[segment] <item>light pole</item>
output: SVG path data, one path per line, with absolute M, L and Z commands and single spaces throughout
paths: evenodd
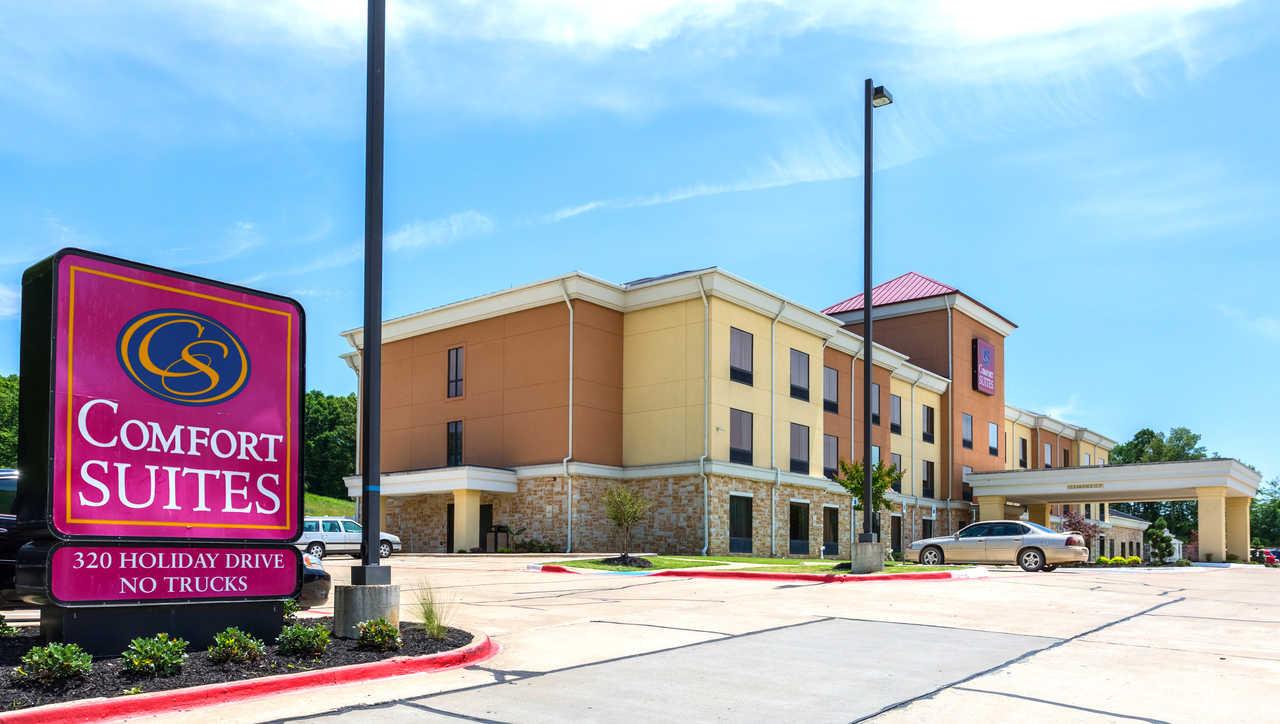
M 874 86 L 872 79 L 868 77 L 865 81 L 864 117 L 864 286 L 863 323 L 864 351 L 863 398 L 864 475 L 862 496 L 863 510 L 863 531 L 858 538 L 860 551 L 855 551 L 853 556 L 854 568 L 858 567 L 860 557 L 865 572 L 883 568 L 883 557 L 876 549 L 877 538 L 872 521 L 875 513 L 872 509 L 873 479 L 871 434 L 873 349 L 872 310 L 872 156 L 873 136 L 872 109 L 892 103 L 892 95 L 882 86 Z
M 363 347 L 361 353 L 361 471 L 363 525 L 361 565 L 351 569 L 352 583 L 356 585 L 384 585 L 390 583 L 390 568 L 380 564 L 380 450 L 382 249 L 385 28 L 385 0 L 368 0 L 367 33 L 366 143 L 364 265 Z

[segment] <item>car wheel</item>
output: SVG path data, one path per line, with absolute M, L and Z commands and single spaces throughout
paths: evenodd
M 933 546 L 929 546 L 922 550 L 918 559 L 922 565 L 938 565 L 942 564 L 944 560 L 944 556 L 940 548 Z
M 1045 566 L 1044 556 L 1041 550 L 1037 548 L 1026 548 L 1019 552 L 1018 557 L 1018 564 L 1024 571 L 1031 572 L 1041 571 Z
M 323 559 L 325 552 L 325 547 L 323 543 L 319 542 L 312 542 L 307 546 L 306 551 L 309 554 L 319 559 Z
M 380 559 L 385 559 L 391 557 L 392 553 L 392 544 L 388 541 L 384 540 L 380 542 L 379 549 L 379 553 Z

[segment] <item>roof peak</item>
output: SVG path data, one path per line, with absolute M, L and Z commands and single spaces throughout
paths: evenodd
M 872 305 L 878 306 L 941 296 L 959 292 L 957 288 L 940 282 L 919 272 L 910 271 L 872 287 Z M 832 315 L 862 309 L 864 305 L 864 294 L 860 293 L 823 310 L 824 314 Z

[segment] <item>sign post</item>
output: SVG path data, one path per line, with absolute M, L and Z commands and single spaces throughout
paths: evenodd
M 116 654 L 131 637 L 164 631 L 200 643 L 231 624 L 273 637 L 280 629 L 282 601 L 299 592 L 302 558 L 292 544 L 300 534 L 302 517 L 301 432 L 305 328 L 302 306 L 290 299 L 84 251 L 66 249 L 29 268 L 24 275 L 21 343 L 19 485 L 14 508 L 22 535 L 31 539 L 18 553 L 16 587 L 24 599 L 42 606 L 42 628 L 49 639 L 74 641 L 92 651 Z

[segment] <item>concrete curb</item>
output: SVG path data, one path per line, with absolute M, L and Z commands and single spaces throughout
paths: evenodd
M 448 670 L 487 660 L 499 652 L 500 646 L 485 634 L 478 634 L 471 643 L 458 649 L 416 657 L 396 657 L 375 662 L 335 667 L 311 671 L 147 693 L 132 696 L 102 697 L 52 704 L 1 714 L 0 721 L 6 724 L 76 724 L 128 717 L 197 709 L 218 705 L 233 696 L 241 700 L 320 686 L 336 685 L 409 674 Z
M 866 574 L 861 575 L 755 572 L 736 570 L 705 570 L 671 569 L 632 572 L 618 571 L 598 571 L 587 569 L 576 569 L 553 564 L 530 564 L 527 570 L 545 573 L 563 573 L 587 575 L 610 575 L 747 580 L 770 580 L 833 583 L 851 583 L 876 581 L 949 580 L 969 580 L 989 577 L 989 571 L 982 567 L 956 571 L 940 571 L 912 573 Z

